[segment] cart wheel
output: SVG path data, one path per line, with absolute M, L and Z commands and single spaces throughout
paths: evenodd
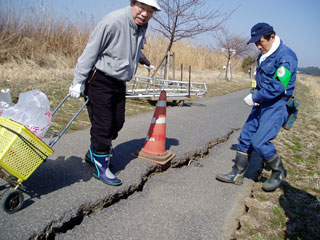
M 11 180 L 16 182 L 18 178 L 12 175 L 9 176 L 9 177 Z
M 9 214 L 12 214 L 20 210 L 24 202 L 24 199 L 23 194 L 21 191 L 17 190 L 9 190 L 3 195 L 2 200 L 2 207 L 5 212 Z
M 178 106 L 183 107 L 184 105 L 184 100 L 182 100 L 178 102 Z

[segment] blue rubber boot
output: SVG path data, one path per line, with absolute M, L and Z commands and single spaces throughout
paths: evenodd
M 92 158 L 96 168 L 96 172 L 94 172 L 93 176 L 99 179 L 103 182 L 110 185 L 117 186 L 121 185 L 122 184 L 121 180 L 116 177 L 110 170 L 109 168 L 110 158 L 110 154 L 108 153 L 95 153 L 90 150 L 92 149 L 88 150 L 90 151 Z
M 94 165 L 93 152 L 91 146 L 90 146 L 88 151 L 87 152 L 85 156 L 85 161 L 90 164 Z M 110 149 L 109 154 L 111 158 L 113 155 L 113 150 L 112 146 L 110 146 Z M 112 165 L 109 161 L 109 167 L 112 167 Z

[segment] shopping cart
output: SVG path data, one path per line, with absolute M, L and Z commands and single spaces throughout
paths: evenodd
M 88 102 L 88 98 L 84 95 L 85 101 L 77 112 L 61 132 L 55 135 L 51 135 L 48 145 L 31 132 L 24 126 L 10 119 L 7 119 L 0 117 L 0 177 L 10 184 L 13 188 L 7 187 L 0 196 L 2 209 L 7 213 L 11 214 L 20 210 L 24 202 L 24 198 L 23 194 L 20 190 L 25 191 L 22 182 L 28 179 L 33 172 L 39 167 L 39 165 L 45 161 L 47 157 L 53 153 L 52 146 L 59 140 L 75 119 L 81 112 Z M 68 93 L 54 110 L 52 113 L 52 117 L 70 95 Z

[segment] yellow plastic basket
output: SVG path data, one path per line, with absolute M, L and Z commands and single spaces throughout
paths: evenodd
M 53 153 L 53 150 L 48 146 L 40 139 L 31 132 L 24 126 L 18 123 L 11 120 L 0 117 L 0 167 L 7 171 L 10 174 L 19 179 L 16 181 L 20 183 L 25 180 L 26 180 L 49 155 Z

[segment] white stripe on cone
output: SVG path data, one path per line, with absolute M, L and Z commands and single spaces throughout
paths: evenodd
M 156 123 L 157 124 L 165 124 L 166 122 L 166 118 L 158 118 L 158 119 L 155 117 L 153 117 L 151 121 L 152 124 Z
M 156 106 L 159 107 L 166 107 L 166 101 L 160 100 L 159 99 Z
M 148 135 L 146 138 L 146 141 L 155 141 L 155 138 L 154 137 L 150 138 Z

